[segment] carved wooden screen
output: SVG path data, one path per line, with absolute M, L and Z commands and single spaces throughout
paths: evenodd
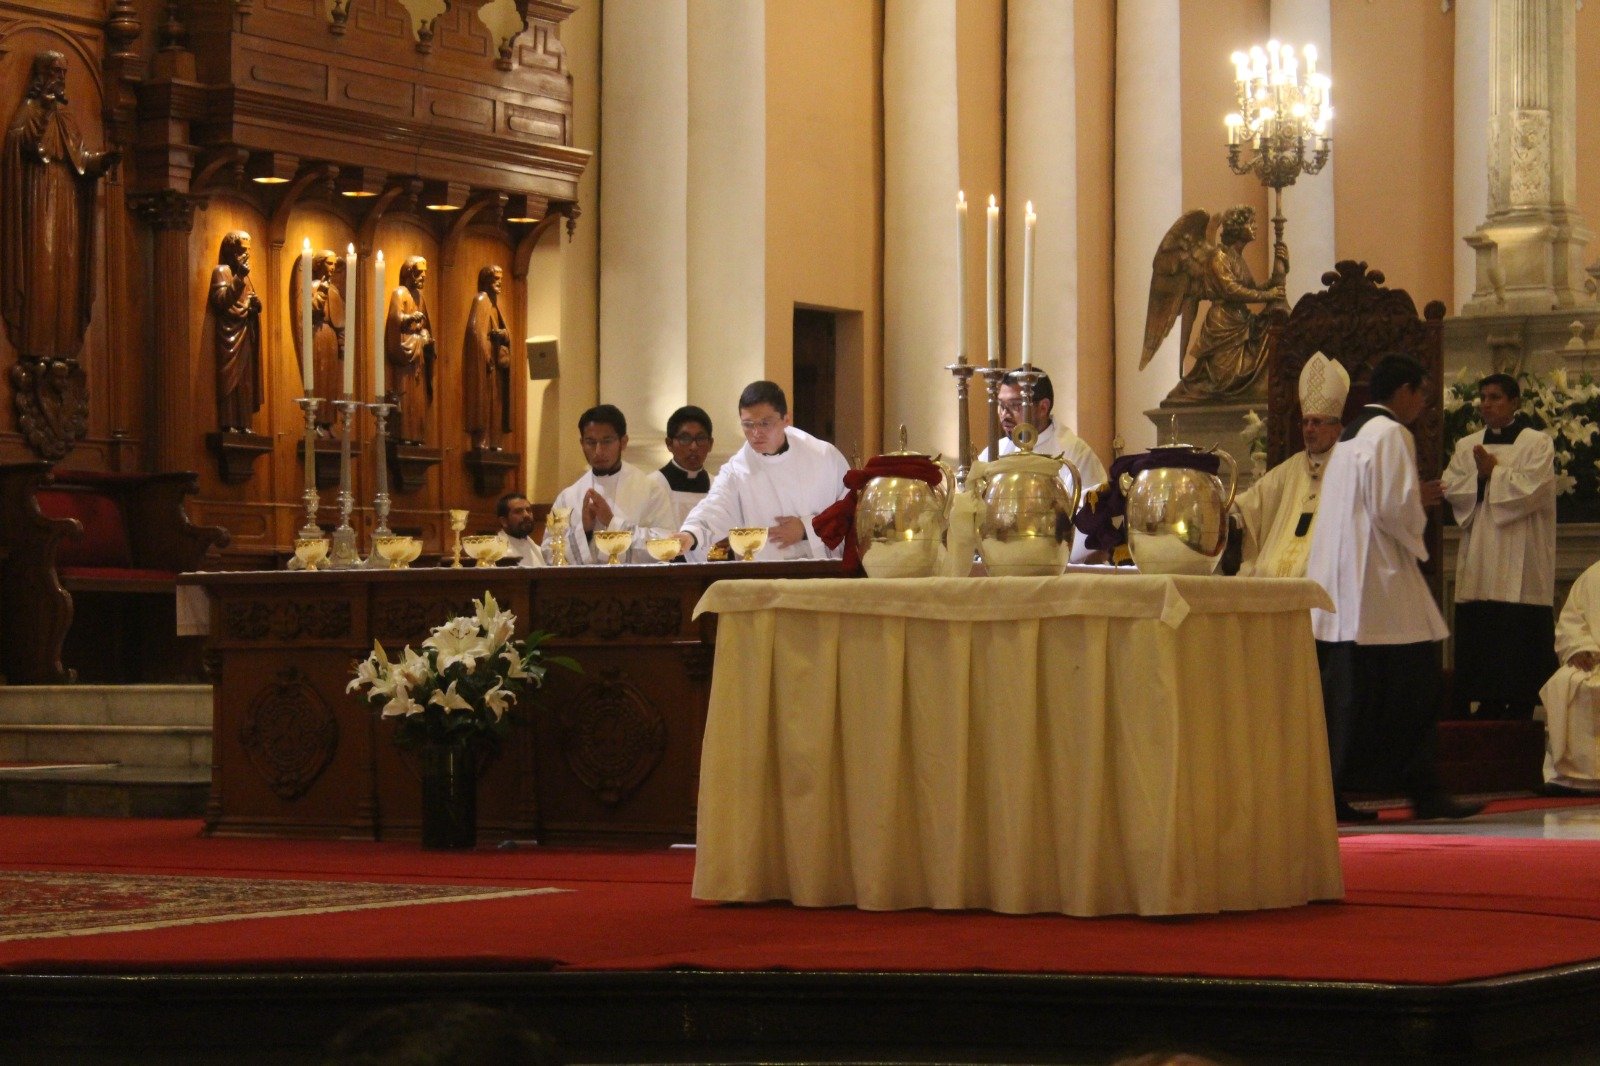
M 1367 269 L 1367 263 L 1343 259 L 1321 277 L 1326 289 L 1302 296 L 1274 337 L 1269 368 L 1268 433 L 1268 465 L 1275 465 L 1303 448 L 1297 385 L 1300 371 L 1313 353 L 1320 352 L 1344 366 L 1351 378 L 1351 388 L 1345 409 L 1345 421 L 1367 402 L 1370 370 L 1385 354 L 1400 353 L 1420 361 L 1429 374 L 1429 404 L 1412 428 L 1416 441 L 1419 470 L 1424 479 L 1439 478 L 1443 468 L 1442 367 L 1442 328 L 1445 306 L 1437 300 L 1428 303 L 1419 317 L 1412 297 L 1405 290 L 1387 288 L 1381 271 Z M 1426 536 L 1430 559 L 1422 566 L 1438 596 L 1442 575 L 1441 560 L 1442 536 L 1436 514 L 1431 514 Z

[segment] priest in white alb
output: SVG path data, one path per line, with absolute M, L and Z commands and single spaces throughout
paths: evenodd
M 762 561 L 840 558 L 843 548 L 828 549 L 812 527 L 812 519 L 845 494 L 844 476 L 850 466 L 835 446 L 793 427 L 784 390 L 771 381 L 757 381 L 746 387 L 739 398 L 740 425 L 746 442 L 720 469 L 704 499 L 694 507 L 682 524 L 679 536 L 685 554 L 699 560 L 734 527 L 767 527 L 767 543 L 755 557 Z
M 1546 714 L 1547 747 L 1543 775 L 1549 790 L 1600 793 L 1600 671 L 1600 562 L 1590 566 L 1571 587 L 1555 631 L 1555 653 L 1561 665 L 1539 691 Z
M 1343 411 L 1350 384 L 1348 372 L 1337 362 L 1315 352 L 1301 370 L 1298 386 L 1304 449 L 1284 460 L 1237 497 L 1235 505 L 1244 530 L 1243 553 L 1239 576 L 1280 577 L 1304 577 L 1322 484 L 1322 477 L 1342 429 Z
M 566 556 L 574 564 L 605 563 L 607 557 L 593 544 L 593 534 L 599 530 L 632 530 L 634 539 L 623 561 L 649 562 L 645 541 L 654 536 L 670 536 L 677 520 L 668 489 L 648 473 L 622 460 L 628 441 L 626 418 L 614 405 L 602 404 L 586 410 L 579 418 L 580 444 L 590 469 L 557 496 L 551 509 L 569 508 L 571 516 L 566 529 Z M 550 532 L 547 524 L 544 546 L 548 555 Z
M 1520 388 L 1514 376 L 1496 373 L 1479 381 L 1479 408 L 1486 427 L 1459 440 L 1443 477 L 1444 492 L 1461 532 L 1455 585 L 1454 703 L 1457 714 L 1486 719 L 1530 718 L 1541 686 L 1555 668 L 1553 607 L 1556 541 L 1556 503 L 1554 449 L 1550 436 L 1534 428 L 1519 414 Z

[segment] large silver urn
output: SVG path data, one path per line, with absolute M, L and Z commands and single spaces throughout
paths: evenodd
M 1209 575 L 1215 571 L 1227 542 L 1227 516 L 1233 503 L 1237 485 L 1237 463 L 1225 449 L 1209 449 L 1228 469 L 1227 487 L 1218 476 L 1185 466 L 1155 466 L 1140 471 L 1137 475 L 1121 474 L 1121 485 L 1126 501 L 1125 518 L 1129 551 L 1137 568 L 1143 573 Z M 1154 457 L 1170 452 L 1174 458 L 1195 456 L 1199 450 L 1185 444 L 1152 449 Z
M 889 454 L 893 458 L 924 461 L 930 471 L 939 470 L 944 478 L 937 488 L 921 478 L 909 476 L 876 476 L 867 481 L 858 493 L 853 530 L 863 569 L 871 577 L 929 577 L 937 572 L 948 518 L 952 477 L 949 467 L 938 458 L 906 450 L 905 428 L 901 428 L 900 450 Z
M 978 551 L 990 576 L 1049 576 L 1062 574 L 1069 560 L 1075 532 L 1072 521 L 1083 489 L 1080 471 L 1064 457 L 1042 455 L 1031 451 L 1038 433 L 1026 423 L 1012 433 L 1019 450 L 979 466 L 971 479 L 971 489 L 978 498 Z M 1059 478 L 1063 466 L 1070 474 L 1070 491 Z

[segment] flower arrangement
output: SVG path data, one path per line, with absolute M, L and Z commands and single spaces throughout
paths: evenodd
M 1587 374 L 1571 377 L 1564 368 L 1558 368 L 1545 375 L 1525 372 L 1519 376 L 1521 399 L 1520 414 L 1535 428 L 1550 436 L 1555 452 L 1558 517 L 1569 518 L 1577 511 L 1600 502 L 1600 386 Z M 1484 427 L 1477 401 L 1477 375 L 1464 370 L 1444 390 L 1443 405 L 1446 456 L 1452 453 L 1458 440 Z
M 396 740 L 401 746 L 462 741 L 498 744 L 510 727 L 512 707 L 523 690 L 541 685 L 550 664 L 579 669 L 569 657 L 546 657 L 540 647 L 550 634 L 536 632 L 523 641 L 511 640 L 517 618 L 501 608 L 487 590 L 482 600 L 473 600 L 475 615 L 456 617 L 435 628 L 417 652 L 407 645 L 397 660 L 392 660 L 376 640 L 372 654 L 358 664 L 347 691 L 364 690 L 364 698 L 386 718 L 396 719 Z

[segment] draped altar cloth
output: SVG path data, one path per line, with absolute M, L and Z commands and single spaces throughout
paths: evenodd
M 808 906 L 983 908 L 1009 913 L 1176 914 L 1283 907 L 1342 895 L 1325 726 L 1308 609 L 1328 606 L 1325 592 L 1311 581 L 1077 572 L 1054 578 L 952 578 L 718 582 L 696 608 L 719 613 L 715 669 L 701 768 L 695 897 L 713 900 L 789 900 Z

